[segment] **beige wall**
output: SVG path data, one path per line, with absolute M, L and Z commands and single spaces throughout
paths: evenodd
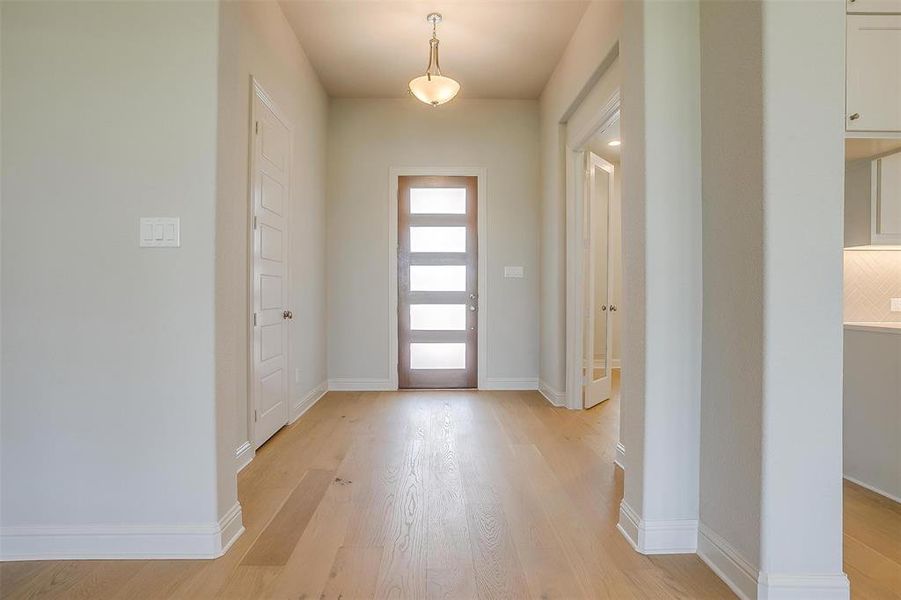
M 487 171 L 487 213 L 478 217 L 487 223 L 487 246 L 479 250 L 487 255 L 487 299 L 487 384 L 518 381 L 520 385 L 536 385 L 538 370 L 538 107 L 536 101 L 458 100 L 436 109 L 406 98 L 395 100 L 332 100 L 329 121 L 328 206 L 328 275 L 329 377 L 345 385 L 387 386 L 390 379 L 388 315 L 388 207 L 389 169 L 393 167 L 484 167 Z M 504 279 L 504 265 L 524 267 L 524 279 Z
M 325 171 L 328 98 L 279 6 L 273 2 L 223 3 L 220 73 L 219 198 L 216 233 L 226 242 L 217 244 L 217 316 L 220 334 L 217 339 L 219 394 L 226 397 L 236 416 L 228 427 L 233 432 L 230 453 L 250 439 L 247 372 L 248 356 L 248 298 L 246 293 L 248 277 L 248 163 L 251 75 L 257 80 L 294 128 L 291 203 L 289 207 L 290 245 L 290 309 L 295 313 L 290 335 L 289 389 L 292 406 L 326 382 L 325 285 Z
M 901 322 L 901 312 L 891 312 L 891 298 L 901 298 L 901 250 L 844 250 L 844 322 Z
M 218 6 L 210 2 L 156 3 L 2 2 L 2 174 L 3 217 L 2 246 L 3 362 L 2 447 L 2 527 L 216 525 L 218 518 L 215 414 L 214 261 L 216 178 Z M 138 248 L 138 223 L 141 216 L 180 216 L 181 248 Z

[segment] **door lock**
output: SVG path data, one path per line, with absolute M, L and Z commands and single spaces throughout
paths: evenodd
M 607 305 L 602 305 L 601 310 L 602 311 L 607 311 Z
M 283 319 L 288 320 L 289 320 L 293 319 L 293 315 L 292 311 L 286 309 L 283 313 Z

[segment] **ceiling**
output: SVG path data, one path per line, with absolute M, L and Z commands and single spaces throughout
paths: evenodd
M 609 146 L 609 142 L 615 140 L 621 140 L 620 133 L 620 119 L 616 119 L 612 124 L 605 129 L 598 131 L 591 139 L 587 145 L 589 149 L 602 158 L 614 163 L 619 163 L 621 154 L 621 146 Z
M 557 63 L 589 3 L 582 0 L 481 0 L 362 1 L 346 0 L 279 0 L 284 12 L 327 92 L 333 97 L 374 98 L 403 97 L 406 93 L 409 80 L 424 73 L 428 60 L 428 42 L 432 29 L 425 16 L 434 10 L 445 17 L 438 29 L 442 73 L 459 81 L 462 86 L 460 98 L 537 98 Z

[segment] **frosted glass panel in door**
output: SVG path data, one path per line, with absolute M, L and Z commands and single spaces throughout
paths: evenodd
M 410 369 L 466 369 L 466 343 L 410 343 Z
M 423 252 L 442 252 L 459 253 L 466 252 L 466 227 L 422 227 L 412 226 L 410 230 L 410 251 L 414 253 Z
M 410 329 L 422 331 L 462 331 L 466 329 L 466 304 L 410 304 Z
M 591 243 L 591 276 L 594 292 L 594 328 L 592 357 L 593 373 L 592 379 L 596 380 L 604 377 L 608 374 L 610 357 L 607 356 L 608 317 L 610 310 L 608 299 L 609 238 L 608 231 L 608 214 L 610 174 L 599 168 L 595 168 L 592 184 L 594 189 L 591 195 L 590 220 L 592 230 Z
M 466 265 L 410 265 L 410 291 L 466 291 Z
M 466 188 L 411 188 L 410 193 L 410 214 L 466 214 Z

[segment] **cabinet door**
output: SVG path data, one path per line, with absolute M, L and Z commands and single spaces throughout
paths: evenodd
M 874 179 L 876 185 L 872 186 L 871 227 L 872 244 L 901 244 L 901 152 L 873 161 Z
M 847 13 L 851 14 L 855 13 L 859 14 L 872 13 L 888 14 L 893 13 L 897 14 L 901 12 L 901 0 L 846 0 L 846 7 Z
M 848 131 L 901 131 L 901 16 L 889 15 L 847 15 L 846 127 Z

